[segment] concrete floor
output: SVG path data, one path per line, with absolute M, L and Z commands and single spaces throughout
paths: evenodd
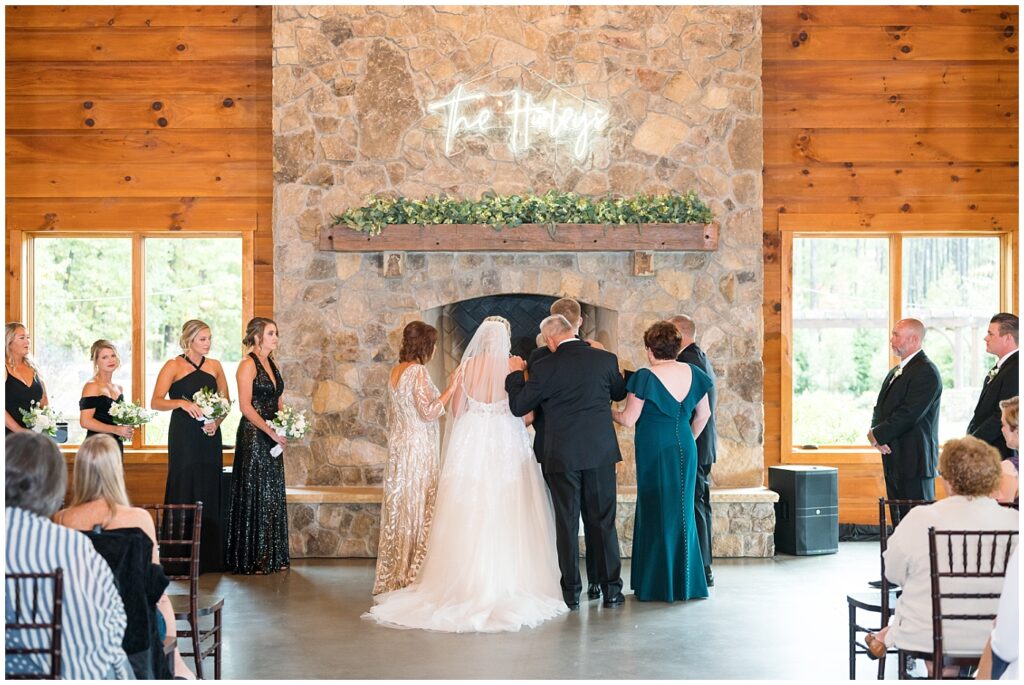
M 557 679 L 848 679 L 846 593 L 868 589 L 865 582 L 878 576 L 878 543 L 841 543 L 839 554 L 811 557 L 778 556 L 773 559 L 717 560 L 711 599 L 674 604 L 642 603 L 629 596 L 623 609 L 607 610 L 597 601 L 583 604 L 581 610 L 518 633 L 460 635 L 384 628 L 358 618 L 370 605 L 375 560 L 295 560 L 290 572 L 267 577 L 208 574 L 201 578 L 202 589 L 225 597 L 224 677 L 230 679 L 466 678 Z M 859 657 L 858 679 L 872 679 L 875 663 Z M 627 594 L 629 562 L 623 566 Z

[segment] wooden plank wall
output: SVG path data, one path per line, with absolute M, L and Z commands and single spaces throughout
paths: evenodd
M 21 318 L 23 232 L 176 234 L 226 231 L 247 234 L 244 268 L 251 274 L 248 294 L 254 315 L 273 315 L 272 162 L 272 6 L 7 6 L 6 11 L 6 318 Z M 126 478 L 132 498 L 139 502 L 162 501 L 167 455 L 151 451 L 126 454 Z
M 788 258 L 780 225 L 791 230 L 833 230 L 854 233 L 875 230 L 1012 231 L 1016 246 L 1018 203 L 1018 7 L 905 6 L 893 7 L 817 6 L 763 7 L 764 199 L 766 465 L 789 461 L 836 465 L 840 470 L 840 521 L 877 523 L 876 498 L 885 492 L 877 453 L 795 455 L 783 441 L 782 421 L 789 408 L 782 370 L 789 341 L 784 333 L 783 310 Z M 1013 284 L 1017 291 L 1017 253 L 1014 247 Z
M 272 29 L 272 7 L 191 6 L 7 6 L 6 11 L 6 188 L 7 320 L 20 317 L 21 254 L 20 231 L 107 232 L 170 232 L 233 231 L 252 233 L 254 314 L 273 315 L 272 165 Z

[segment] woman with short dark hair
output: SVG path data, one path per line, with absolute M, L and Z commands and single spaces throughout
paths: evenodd
M 658 321 L 645 331 L 643 338 L 651 368 L 641 369 L 628 378 L 626 408 L 620 412 L 613 412 L 613 420 L 628 428 L 636 424 L 635 447 L 637 498 L 634 522 L 631 585 L 638 600 L 672 601 L 708 597 L 707 582 L 695 524 L 694 499 L 697 470 L 696 436 L 703 430 L 711 414 L 707 393 L 714 382 L 696 366 L 676 361 L 683 341 L 678 329 L 668 321 Z
M 414 321 L 405 326 L 398 364 L 391 370 L 388 386 L 388 456 L 386 461 L 374 595 L 403 588 L 414 580 L 424 557 L 431 526 L 440 468 L 440 437 L 438 421 L 457 386 L 458 370 L 454 373 L 446 390 L 440 395 L 425 366 L 433 356 L 437 338 L 437 329 L 421 321 Z

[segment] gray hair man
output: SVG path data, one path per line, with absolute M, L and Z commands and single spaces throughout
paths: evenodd
M 685 315 L 672 316 L 668 321 L 674 325 L 682 337 L 682 348 L 677 361 L 694 365 L 709 376 L 714 384 L 707 393 L 711 412 L 711 417 L 703 430 L 696 439 L 697 461 L 697 473 L 694 500 L 695 523 L 703 560 L 706 580 L 709 587 L 714 585 L 714 579 L 711 567 L 712 563 L 712 513 L 710 499 L 711 471 L 717 455 L 717 434 L 715 420 L 717 382 L 712 365 L 704 352 L 695 342 L 696 326 L 692 318 Z

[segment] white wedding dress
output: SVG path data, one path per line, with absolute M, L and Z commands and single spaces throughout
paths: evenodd
M 433 525 L 423 563 L 415 581 L 405 588 L 376 596 L 374 608 L 362 616 L 390 627 L 424 629 L 451 632 L 484 632 L 517 631 L 524 626 L 531 627 L 568 611 L 560 591 L 552 504 L 522 419 L 512 415 L 502 385 L 508 361 L 508 335 L 502 322 L 484 321 L 463 357 L 462 391 L 453 401 L 453 414 L 439 482 Z

